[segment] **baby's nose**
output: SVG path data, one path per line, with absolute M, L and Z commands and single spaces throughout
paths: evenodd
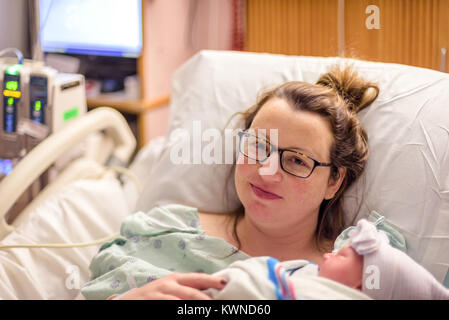
M 332 256 L 332 253 L 325 253 L 323 256 L 324 260 L 326 260 Z

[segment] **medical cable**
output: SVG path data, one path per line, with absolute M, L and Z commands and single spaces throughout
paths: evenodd
M 6 54 L 11 52 L 15 54 L 18 60 L 18 64 L 22 65 L 24 59 L 22 54 L 21 51 L 16 48 L 6 48 L 0 51 L 0 56 L 2 56 Z
M 44 244 L 33 244 L 11 245 L 0 245 L 0 250 L 4 249 L 21 248 L 70 248 L 85 247 L 90 246 L 99 245 L 111 240 L 120 236 L 120 233 L 116 233 L 116 234 L 100 239 L 90 242 L 76 243 L 68 244 L 64 243 Z M 123 167 L 113 166 L 115 167 L 108 167 L 99 178 L 102 178 L 107 172 L 111 171 L 127 175 L 136 185 L 139 195 L 141 192 L 141 187 L 140 183 L 138 179 L 130 170 Z
M 89 246 L 98 245 L 104 243 L 120 236 L 120 232 L 111 236 L 91 242 L 80 243 L 68 244 L 61 243 L 59 244 L 34 244 L 12 245 L 0 245 L 0 251 L 1 249 L 22 248 L 66 248 L 85 247 Z
M 111 171 L 126 175 L 129 178 L 133 181 L 136 186 L 138 193 L 141 194 L 142 190 L 142 188 L 137 176 L 128 169 L 123 167 L 115 166 L 110 166 L 112 167 L 107 167 L 105 171 L 100 175 L 100 179 L 101 178 L 109 172 Z

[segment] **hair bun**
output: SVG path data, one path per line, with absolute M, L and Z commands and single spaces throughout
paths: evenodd
M 376 99 L 379 93 L 379 88 L 375 83 L 369 82 L 359 77 L 357 73 L 352 66 L 347 66 L 341 70 L 340 66 L 335 66 L 331 71 L 323 75 L 318 79 L 317 84 L 332 88 L 340 97 L 344 99 L 349 110 L 356 113 L 368 106 Z

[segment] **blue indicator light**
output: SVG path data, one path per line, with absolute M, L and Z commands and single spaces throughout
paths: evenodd
M 11 114 L 6 114 L 5 125 L 5 131 L 9 132 L 13 132 L 14 130 L 14 116 Z
M 8 159 L 0 159 L 0 174 L 7 175 L 11 173 L 13 168 L 12 160 Z

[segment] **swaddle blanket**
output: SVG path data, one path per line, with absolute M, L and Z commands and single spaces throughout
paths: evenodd
M 371 299 L 360 291 L 346 286 L 334 281 L 318 276 L 318 270 L 316 265 L 305 260 L 297 260 L 281 262 L 274 258 L 270 257 L 258 257 L 240 261 L 234 262 L 227 268 L 214 274 L 224 277 L 228 280 L 227 285 L 221 290 L 211 288 L 203 291 L 214 299 L 229 300 L 227 299 L 238 300 L 256 299 L 259 300 L 304 300 L 335 299 L 341 300 L 348 299 Z

